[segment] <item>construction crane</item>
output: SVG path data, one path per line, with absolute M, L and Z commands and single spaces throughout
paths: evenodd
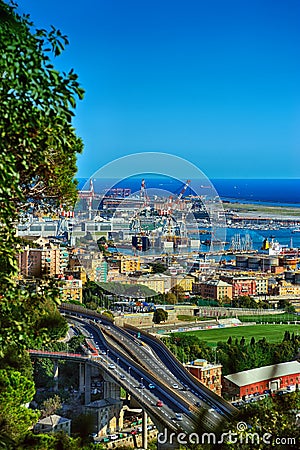
M 191 182 L 191 180 L 187 180 L 179 195 L 178 196 L 177 201 L 178 203 L 181 199 L 186 190 Z
M 145 208 L 149 206 L 149 198 L 147 194 L 145 179 L 142 179 L 140 191 L 140 197 L 143 201 L 143 207 L 145 207 Z
M 131 219 L 130 228 L 134 232 L 134 236 L 132 236 L 132 247 L 139 251 L 147 251 L 151 246 L 149 238 L 143 229 L 141 219 L 141 215 L 145 215 L 149 213 L 150 209 L 150 200 L 147 194 L 146 188 L 146 184 L 145 179 L 142 179 L 140 190 L 140 198 L 143 202 L 140 210 L 139 208 Z
M 164 215 L 168 215 L 172 214 L 172 212 L 177 210 L 181 200 L 190 183 L 191 183 L 191 180 L 187 180 L 180 192 L 178 196 L 175 200 L 173 200 L 173 196 L 169 196 Z

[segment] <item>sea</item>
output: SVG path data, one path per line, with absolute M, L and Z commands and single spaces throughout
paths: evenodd
M 299 208 L 299 221 L 300 215 L 300 179 L 213 179 L 208 183 L 211 183 L 222 201 L 233 203 L 247 203 L 264 205 L 269 206 L 286 206 Z M 96 179 L 93 180 L 95 192 L 100 193 L 111 188 L 130 188 L 132 193 L 136 193 L 140 192 L 142 179 L 145 179 L 145 186 L 147 190 L 158 189 L 177 195 L 183 190 L 185 182 L 173 178 L 161 176 L 155 176 L 146 173 L 135 177 L 127 178 L 120 181 L 109 179 L 102 180 Z M 241 239 L 245 238 L 248 233 L 252 241 L 253 249 L 261 249 L 262 243 L 265 238 L 277 240 L 280 244 L 286 247 L 300 248 L 300 232 L 293 234 L 293 228 L 286 228 L 277 230 L 261 229 L 257 230 L 241 228 L 232 228 L 228 225 L 226 235 L 226 242 L 225 249 L 229 248 L 231 244 L 231 240 L 235 235 L 239 234 Z M 200 192 L 192 187 L 198 183 L 203 183 L 203 180 L 191 180 L 183 196 L 193 195 Z M 79 189 L 83 188 L 88 189 L 88 179 L 79 179 Z M 201 245 L 201 251 L 208 251 L 207 247 Z M 202 235 L 203 241 L 210 236 Z M 206 186 L 201 184 L 204 194 Z
M 210 180 L 215 189 L 222 200 L 236 202 L 266 203 L 270 205 L 300 207 L 300 178 L 298 179 L 214 179 Z M 140 191 L 142 179 L 145 179 L 145 184 L 148 189 L 158 188 L 178 195 L 184 186 L 184 182 L 174 178 L 162 176 L 153 177 L 153 174 L 143 174 L 138 177 L 131 177 L 120 180 L 108 179 L 93 179 L 95 191 L 100 192 L 108 188 L 130 188 L 132 193 Z M 187 196 L 195 193 L 193 186 L 200 182 L 203 183 L 203 180 L 191 180 L 186 190 L 184 195 Z M 78 178 L 79 189 L 82 189 L 88 181 L 86 178 Z

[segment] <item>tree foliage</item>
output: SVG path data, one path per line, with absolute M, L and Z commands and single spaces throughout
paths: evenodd
M 281 343 L 269 343 L 265 337 L 256 341 L 253 337 L 248 344 L 243 336 L 234 342 L 231 337 L 225 342 L 219 342 L 214 350 L 198 337 L 182 333 L 173 334 L 167 338 L 162 338 L 171 351 L 182 361 L 186 361 L 187 355 L 189 360 L 194 360 L 198 358 L 203 358 L 213 362 L 217 356 L 217 361 L 222 364 L 222 374 L 226 375 L 267 365 L 276 364 L 293 360 L 299 352 L 300 344 L 300 336 L 286 332 Z
M 156 274 L 157 273 L 163 273 L 167 270 L 167 266 L 160 262 L 156 261 L 154 262 L 149 264 L 152 270 L 152 273 Z
M 41 411 L 41 417 L 43 418 L 56 413 L 61 409 L 62 404 L 61 399 L 59 395 L 56 394 L 52 397 L 50 397 L 43 401 Z
M 16 437 L 21 438 L 37 420 L 40 414 L 26 407 L 26 404 L 31 401 L 35 391 L 34 383 L 23 376 L 20 372 L 12 370 L 6 370 L 2 369 L 0 372 L 0 435 L 5 436 Z
M 0 188 L 1 258 L 9 273 L 17 267 L 11 250 L 17 250 L 13 223 L 19 219 L 20 211 L 45 209 L 51 207 L 57 207 L 61 202 L 73 206 L 77 196 L 74 178 L 76 171 L 76 154 L 82 151 L 83 146 L 81 139 L 77 137 L 71 122 L 77 98 L 83 98 L 83 91 L 73 70 L 68 73 L 59 73 L 52 64 L 51 55 L 58 56 L 68 42 L 66 37 L 52 26 L 50 33 L 42 29 L 35 29 L 28 15 L 20 16 L 16 13 L 15 8 L 0 0 L 0 113 Z
M 24 355 L 24 350 L 33 347 L 38 348 L 45 343 L 61 337 L 66 332 L 66 321 L 59 316 L 56 307 L 59 299 L 57 287 L 52 282 L 44 281 L 40 284 L 31 285 L 19 282 L 17 257 L 21 247 L 16 231 L 16 225 L 29 212 L 35 215 L 41 211 L 55 211 L 60 204 L 64 204 L 66 208 L 74 205 L 77 196 L 75 176 L 76 172 L 76 155 L 82 151 L 83 145 L 71 124 L 77 99 L 83 98 L 83 91 L 73 70 L 68 73 L 60 73 L 55 69 L 52 61 L 61 53 L 68 41 L 64 35 L 53 27 L 48 31 L 35 28 L 28 15 L 20 16 L 13 2 L 0 0 L 0 225 L 0 355 L 2 359 L 0 366 L 0 431 L 1 435 L 18 442 L 37 418 L 37 414 L 23 405 L 32 400 L 34 393 L 31 364 Z
M 153 314 L 153 322 L 157 324 L 158 324 L 167 320 L 168 318 L 168 312 L 161 308 L 159 308 L 155 310 Z

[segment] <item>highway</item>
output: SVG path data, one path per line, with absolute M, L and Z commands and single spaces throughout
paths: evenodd
M 108 374 L 115 382 L 121 386 L 137 400 L 146 410 L 152 418 L 155 423 L 162 424 L 164 423 L 167 428 L 173 431 L 191 433 L 195 427 L 195 421 L 188 416 L 189 412 L 188 403 L 182 399 L 177 398 L 165 389 L 160 387 L 160 381 L 137 363 L 126 356 L 123 352 L 117 351 L 106 341 L 100 329 L 95 325 L 85 321 L 86 319 L 81 320 L 77 317 L 72 316 L 72 323 L 79 325 L 86 330 L 99 350 L 97 355 L 91 355 L 91 359 L 99 364 L 102 370 Z M 176 413 L 182 415 L 182 420 L 176 419 Z M 162 401 L 163 405 L 161 407 L 157 406 L 157 401 Z M 154 389 L 148 388 L 152 383 L 155 387 Z M 141 385 L 145 386 L 142 389 Z
M 218 429 L 224 419 L 229 419 L 236 415 L 238 411 L 221 397 L 212 392 L 192 376 L 160 341 L 147 333 L 140 332 L 140 338 L 136 339 L 137 330 L 132 327 L 126 330 L 115 325 L 107 319 L 98 315 L 84 313 L 80 310 L 71 312 L 64 308 L 68 318 L 85 332 L 98 350 L 98 354 L 91 357 L 97 360 L 103 369 L 121 386 L 136 398 L 154 419 L 160 417 L 167 425 L 169 429 L 190 433 L 200 428 L 204 431 L 210 431 Z M 156 406 L 158 401 L 163 401 L 163 407 Z
M 203 390 L 200 392 L 186 375 L 186 370 L 177 367 L 176 363 L 163 354 L 163 350 L 157 345 L 159 351 L 156 351 L 148 345 L 142 344 L 145 340 L 145 336 L 141 334 L 141 339 L 137 339 L 124 330 L 111 324 L 108 334 L 113 335 L 116 341 L 122 344 L 128 352 L 134 355 L 139 363 L 162 381 L 164 385 L 173 391 L 173 395 L 179 396 L 189 403 L 189 407 L 194 413 L 202 414 L 207 422 L 208 427 L 212 429 L 216 428 L 222 422 L 224 414 L 216 403 L 211 401 L 208 397 L 204 395 Z M 150 345 L 152 344 L 150 338 Z
M 154 351 L 159 359 L 164 362 L 165 366 L 172 368 L 172 372 L 181 383 L 184 386 L 190 390 L 197 397 L 195 401 L 203 400 L 203 407 L 206 403 L 210 410 L 212 408 L 222 416 L 228 419 L 230 419 L 236 412 L 235 408 L 221 397 L 211 391 L 189 373 L 164 344 L 158 339 L 148 333 L 130 327 L 129 331 L 134 334 L 140 332 L 142 341 L 148 344 L 152 351 Z

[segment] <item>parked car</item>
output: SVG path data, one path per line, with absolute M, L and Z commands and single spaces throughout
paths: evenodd
M 109 435 L 110 440 L 114 440 L 118 439 L 119 436 L 116 434 L 112 434 L 114 435 Z
M 296 390 L 296 386 L 294 385 L 290 385 L 286 387 L 287 391 L 292 392 L 294 392 Z

